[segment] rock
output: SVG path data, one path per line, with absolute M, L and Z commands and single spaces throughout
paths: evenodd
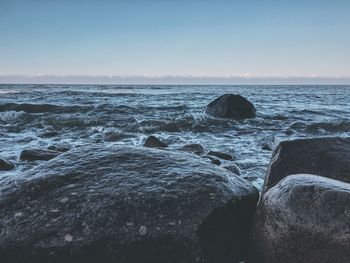
M 20 160 L 23 161 L 29 161 L 44 160 L 46 161 L 54 158 L 58 156 L 61 152 L 51 150 L 33 149 L 26 149 L 24 150 L 23 150 L 20 156 Z
M 221 164 L 221 161 L 218 159 L 211 156 L 206 155 L 205 157 L 204 155 L 204 158 L 209 159 L 211 162 L 212 163 L 218 166 L 222 165 Z
M 39 136 L 41 137 L 48 138 L 54 137 L 58 135 L 58 132 L 56 131 L 47 131 L 43 133 Z
M 187 144 L 189 145 L 185 145 L 179 150 L 183 151 L 193 153 L 197 155 L 201 155 L 203 154 L 205 150 L 203 146 L 199 144 Z
M 245 98 L 240 95 L 230 94 L 225 94 L 216 99 L 210 103 L 208 105 L 206 109 L 206 114 L 216 117 L 224 117 L 236 119 L 241 119 L 252 118 L 256 117 L 256 110 L 253 104 Z
M 279 143 L 277 139 L 273 134 L 272 136 L 265 138 L 265 142 L 263 143 L 262 148 L 263 150 L 274 151 L 276 147 L 277 147 Z
M 301 174 L 303 173 L 320 175 L 350 183 L 350 138 L 330 137 L 324 138 L 301 139 L 290 141 L 285 141 L 281 142 L 274 152 L 265 181 L 264 190 L 265 191 L 277 184 L 283 178 L 291 174 Z
M 83 263 L 102 262 L 106 263 L 161 262 L 187 263 L 200 262 L 237 262 L 242 259 L 252 216 L 255 210 L 258 194 L 257 190 L 249 183 L 197 158 L 179 153 L 143 148 L 92 145 L 88 147 L 80 147 L 8 180 L 0 186 L 0 218 L 1 222 L 0 255 L 2 263 L 23 262 L 66 262 Z
M 214 156 L 224 160 L 232 160 L 234 159 L 232 155 L 224 153 L 214 151 L 210 151 L 207 155 Z
M 289 129 L 288 128 L 285 132 L 286 135 L 291 135 L 295 132 L 293 130 Z
M 109 142 L 113 142 L 121 140 L 125 135 L 121 132 L 110 132 L 106 134 L 104 140 L 105 141 Z
M 52 145 L 47 148 L 47 149 L 51 151 L 62 152 L 66 152 L 70 150 L 71 148 L 68 146 L 56 145 Z
M 241 174 L 240 170 L 238 166 L 234 164 L 229 165 L 223 166 L 223 168 L 233 173 L 234 174 L 239 176 Z
M 350 184 L 319 176 L 298 174 L 288 176 L 264 194 L 261 200 L 253 222 L 252 241 L 255 252 L 250 254 L 256 256 L 247 262 L 262 263 L 341 263 L 348 262 L 350 258 Z
M 15 165 L 11 162 L 5 159 L 0 158 L 0 171 L 7 171 L 11 170 L 15 168 Z
M 144 147 L 155 148 L 164 148 L 169 146 L 164 142 L 160 141 L 159 139 L 154 136 L 149 136 L 146 140 L 144 144 Z

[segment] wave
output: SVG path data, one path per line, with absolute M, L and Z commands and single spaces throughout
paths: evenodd
M 24 112 L 10 111 L 6 111 L 4 112 L 0 112 L 0 123 L 14 123 L 21 119 L 25 116 L 26 113 Z
M 314 122 L 310 124 L 309 122 L 296 122 L 292 124 L 289 128 L 293 130 L 304 132 L 311 134 L 334 133 L 339 133 L 350 132 L 350 121 L 346 120 L 341 120 L 343 121 L 329 122 Z
M 12 111 L 30 113 L 45 113 L 49 112 L 54 113 L 60 113 L 79 112 L 85 112 L 85 111 L 93 109 L 93 107 L 81 106 L 66 106 L 47 104 L 39 104 L 19 103 L 8 103 L 0 105 L 0 112 Z
M 314 123 L 306 127 L 306 131 L 310 133 L 316 133 L 324 131 L 326 132 L 337 133 L 350 132 L 350 121 L 344 120 L 345 121 L 331 122 L 326 122 Z

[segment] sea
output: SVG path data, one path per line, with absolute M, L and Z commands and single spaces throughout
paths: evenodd
M 247 179 L 261 190 L 273 150 L 265 145 L 274 145 L 280 141 L 293 139 L 332 136 L 350 136 L 350 86 L 227 86 L 213 85 L 207 86 L 145 85 L 11 85 L 2 84 L 0 88 L 0 157 L 11 161 L 17 166 L 13 171 L 0 171 L 0 183 L 7 178 L 20 174 L 46 161 L 28 162 L 21 162 L 19 158 L 21 151 L 28 148 L 45 149 L 52 145 L 74 148 L 90 144 L 111 145 L 133 145 L 141 147 L 148 136 L 154 135 L 169 144 L 169 150 L 176 151 L 186 144 L 199 143 L 208 151 L 212 150 L 231 154 L 236 158 L 232 161 L 223 161 L 223 165 L 235 163 L 241 170 L 241 177 Z M 257 112 L 257 118 L 237 121 L 230 119 L 212 117 L 205 114 L 206 107 L 212 100 L 226 93 L 241 94 L 255 105 Z

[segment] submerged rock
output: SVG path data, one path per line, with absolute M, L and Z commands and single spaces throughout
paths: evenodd
M 266 192 L 262 197 L 253 222 L 252 241 L 255 252 L 254 257 L 247 262 L 262 263 L 341 263 L 348 262 L 350 258 L 350 184 L 327 178 L 313 175 L 298 174 L 288 176 Z
M 215 151 L 211 151 L 206 155 L 213 156 L 214 156 L 224 160 L 232 160 L 235 158 L 231 155 L 226 153 L 217 152 Z
M 56 131 L 45 131 L 47 132 L 42 132 L 44 133 L 40 134 L 40 137 L 47 138 L 55 137 L 58 136 L 58 132 Z
M 20 160 L 23 161 L 29 161 L 44 160 L 46 161 L 54 158 L 61 154 L 61 152 L 51 150 L 35 149 L 26 149 L 24 150 L 23 150 L 20 156 Z
M 15 168 L 15 165 L 11 162 L 5 159 L 0 158 L 0 171 L 7 171 L 11 170 Z
M 262 148 L 264 150 L 270 151 L 274 151 L 276 147 L 277 147 L 279 143 L 277 139 L 273 134 L 272 136 L 270 136 L 266 138 L 265 137 L 265 142 L 263 143 Z
M 193 153 L 197 155 L 202 155 L 205 151 L 204 147 L 200 144 L 187 144 L 189 145 L 185 145 L 179 150 L 183 151 Z
M 265 181 L 264 190 L 265 191 L 277 184 L 283 178 L 291 174 L 300 174 L 304 173 L 311 174 L 315 174 L 331 178 L 350 183 L 350 138 L 330 137 L 324 138 L 302 139 L 281 142 L 274 152 Z
M 146 140 L 144 144 L 144 147 L 155 148 L 164 148 L 169 146 L 164 142 L 163 142 L 156 137 L 154 136 L 149 136 Z
M 51 151 L 62 152 L 66 152 L 70 150 L 71 148 L 69 146 L 59 145 L 50 145 L 47 149 Z
M 203 158 L 205 158 L 211 161 L 211 163 L 216 165 L 219 166 L 221 165 L 221 161 L 218 159 L 214 157 L 206 155 L 207 156 L 203 156 Z
M 104 262 L 133 263 L 131 262 L 177 263 L 210 262 L 208 263 L 237 262 L 243 258 L 251 219 L 255 209 L 258 196 L 257 190 L 249 183 L 197 158 L 179 153 L 143 148 L 109 146 L 109 147 L 93 146 L 76 148 L 13 179 L 6 181 L 0 188 L 0 215 L 1 225 L 0 246 L 1 263 L 24 262 L 72 262 L 77 263 Z
M 240 170 L 238 166 L 234 164 L 230 164 L 232 165 L 228 165 L 221 167 L 233 173 L 234 174 L 239 176 L 241 174 Z
M 236 119 L 241 119 L 252 118 L 256 117 L 256 110 L 253 104 L 245 98 L 240 95 L 232 94 L 225 94 L 216 99 L 210 103 L 208 105 L 206 109 L 206 114 L 216 117 L 224 117 Z

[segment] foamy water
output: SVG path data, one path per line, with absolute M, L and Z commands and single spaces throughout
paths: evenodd
M 141 146 L 148 135 L 156 135 L 168 143 L 171 149 L 177 149 L 187 143 L 200 143 L 208 150 L 227 151 L 236 157 L 235 163 L 241 168 L 242 176 L 253 182 L 257 187 L 261 187 L 272 152 L 261 149 L 263 144 L 273 136 L 280 140 L 321 136 L 350 136 L 350 87 L 344 86 L 134 86 L 58 85 L 0 85 L 0 138 L 1 156 L 11 160 L 16 164 L 16 169 L 9 172 L 1 172 L 4 180 L 7 176 L 13 176 L 40 163 L 22 163 L 18 161 L 19 154 L 25 147 L 46 148 L 51 145 L 67 145 L 73 147 L 89 144 L 124 144 Z M 226 93 L 238 93 L 249 99 L 257 108 L 257 119 L 238 121 L 208 117 L 204 112 L 206 105 L 215 98 Z

